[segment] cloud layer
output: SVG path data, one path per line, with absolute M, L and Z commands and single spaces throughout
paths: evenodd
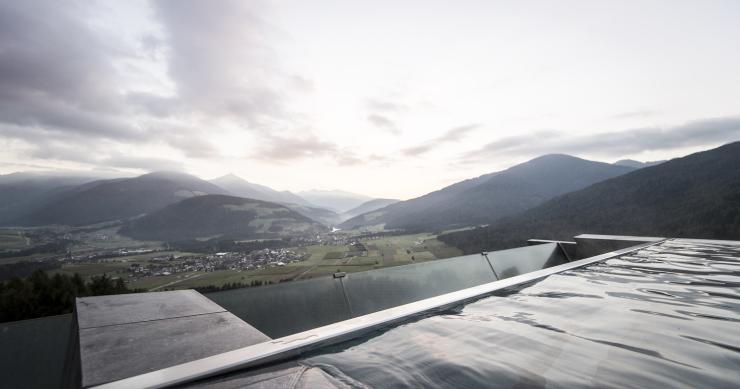
M 616 5 L 606 12 L 599 7 L 529 7 L 525 5 L 472 2 L 464 7 L 445 5 L 424 8 L 411 3 L 388 5 L 340 7 L 327 2 L 267 1 L 140 0 L 127 2 L 0 1 L 0 147 L 4 148 L 0 171 L 46 166 L 74 169 L 184 170 L 207 177 L 234 171 L 280 188 L 349 185 L 353 191 L 382 190 L 381 197 L 416 195 L 467 176 L 486 173 L 522 159 L 548 153 L 570 153 L 595 158 L 661 158 L 740 139 L 736 72 L 740 59 L 732 45 L 739 35 L 735 6 L 682 8 L 658 1 L 650 6 Z M 682 29 L 670 28 L 680 18 Z
M 740 117 L 721 117 L 696 120 L 681 125 L 669 127 L 652 127 L 628 129 L 620 131 L 585 135 L 574 135 L 564 131 L 539 131 L 523 135 L 507 137 L 491 142 L 476 150 L 463 154 L 460 159 L 469 162 L 475 162 L 480 160 L 477 156 L 495 154 L 501 156 L 535 156 L 551 153 L 582 154 L 599 154 L 606 158 L 637 154 L 649 151 L 669 150 L 706 145 L 710 146 L 740 140 Z
M 161 158 L 140 157 L 136 163 L 131 163 L 132 158 L 117 157 L 122 147 L 138 147 L 143 144 L 165 146 L 189 158 L 215 157 L 219 154 L 210 141 L 219 131 L 216 123 L 228 121 L 231 127 L 273 141 L 278 138 L 272 135 L 293 125 L 293 117 L 285 102 L 287 93 L 305 88 L 310 82 L 297 76 L 282 73 L 266 38 L 272 28 L 259 17 L 263 6 L 257 2 L 223 1 L 216 7 L 204 1 L 151 1 L 162 38 L 149 34 L 142 35 L 137 46 L 94 26 L 95 16 L 76 3 L 34 0 L 20 2 L 1 2 L 0 7 L 0 137 L 25 141 L 31 147 L 29 157 L 152 169 L 164 166 L 180 166 L 179 161 L 163 164 Z M 131 76 L 126 69 L 131 63 L 159 57 L 164 58 L 167 81 L 175 87 L 170 91 L 138 90 L 128 82 Z
M 448 143 L 453 143 L 458 142 L 466 137 L 470 132 L 482 126 L 479 124 L 471 124 L 452 128 L 439 137 L 435 138 L 416 146 L 408 148 L 402 150 L 402 153 L 407 156 L 419 156 L 435 150 L 436 148 Z

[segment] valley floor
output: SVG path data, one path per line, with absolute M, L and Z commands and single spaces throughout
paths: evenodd
M 253 286 L 326 276 L 336 272 L 356 272 L 446 258 L 462 255 L 461 251 L 436 239 L 436 235 L 424 233 L 419 234 L 366 236 L 343 232 L 338 235 L 330 234 L 314 242 L 306 242 L 294 247 L 257 250 L 250 252 L 198 253 L 183 251 L 166 250 L 164 245 L 153 242 L 138 242 L 122 238 L 110 230 L 64 235 L 76 242 L 67 254 L 51 254 L 35 253 L 26 257 L 10 257 L 7 262 L 56 261 L 54 268 L 46 271 L 50 274 L 60 273 L 71 275 L 77 273 L 86 278 L 105 274 L 113 278 L 122 278 L 129 289 L 150 291 L 197 288 L 211 290 L 225 288 Z M 5 231 L 7 247 L 0 248 L 6 250 L 19 248 L 21 232 Z

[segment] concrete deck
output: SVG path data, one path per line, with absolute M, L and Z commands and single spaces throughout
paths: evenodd
M 88 387 L 145 373 L 271 340 L 267 336 L 194 290 L 78 298 L 76 304 L 79 333 L 82 386 Z

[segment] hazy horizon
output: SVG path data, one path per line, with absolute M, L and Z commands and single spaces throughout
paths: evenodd
M 176 169 L 208 180 L 228 173 L 279 190 L 339 189 L 379 198 L 410 199 L 465 179 L 500 170 L 544 154 L 562 153 L 609 163 L 622 159 L 645 161 L 671 159 L 740 139 L 740 52 L 735 47 L 740 38 L 740 3 L 732 1 L 558 2 L 396 2 L 204 1 L 59 2 L 45 0 L 0 3 L 0 142 L 0 174 L 32 170 L 116 171 L 128 175 Z
M 62 176 L 88 175 L 102 179 L 123 178 L 131 178 L 136 177 L 140 174 L 130 172 L 115 170 L 67 170 L 56 169 L 52 170 L 21 170 L 5 173 L 0 173 L 0 176 L 5 175 L 31 173 L 46 175 L 51 175 L 58 174 Z M 276 190 L 289 191 L 298 195 L 302 195 L 313 192 L 332 192 L 341 193 L 349 195 L 367 196 L 371 199 L 392 199 L 388 197 L 379 197 L 369 196 L 363 193 L 350 191 L 337 187 L 328 187 L 324 188 L 310 188 L 299 190 L 292 190 L 291 188 L 281 189 L 271 188 Z M 204 177 L 189 173 L 185 171 L 173 170 L 152 170 L 141 174 L 155 173 L 162 172 L 169 172 L 190 174 L 206 181 L 213 181 L 219 178 L 229 176 L 233 176 L 251 183 L 262 185 L 260 182 L 253 182 L 246 178 L 232 172 L 228 172 L 211 177 Z M 428 193 L 420 194 L 422 195 L 406 198 L 394 198 L 397 200 L 407 200 L 421 196 Z M 643 163 L 652 162 L 659 162 L 657 161 L 635 161 Z M 505 170 L 516 165 L 503 167 L 501 170 Z M 632 160 L 627 157 L 621 160 Z M 596 162 L 611 163 L 603 161 L 593 161 Z M 432 190 L 435 191 L 443 187 L 439 187 Z M 471 176 L 463 179 L 476 178 Z M 674 157 L 678 158 L 684 155 Z M 454 182 L 449 183 L 454 185 Z

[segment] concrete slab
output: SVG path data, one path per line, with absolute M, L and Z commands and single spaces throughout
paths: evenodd
M 217 313 L 85 329 L 80 330 L 80 342 L 83 388 L 144 373 L 210 356 L 270 340 L 270 339 L 229 312 Z
M 89 387 L 184 363 L 268 341 L 270 338 L 194 290 L 181 291 L 104 296 L 77 299 L 77 313 L 79 325 L 79 342 L 82 387 Z
M 210 313 L 225 312 L 226 310 L 194 290 L 128 294 L 77 298 L 76 304 L 79 329 L 88 328 L 171 318 Z

